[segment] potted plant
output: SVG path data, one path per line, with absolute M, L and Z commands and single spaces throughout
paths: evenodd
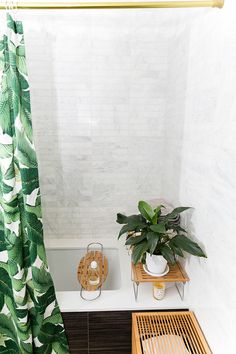
M 186 232 L 175 219 L 179 217 L 179 214 L 190 208 L 188 207 L 180 207 L 176 208 L 171 212 L 165 215 L 161 212 L 165 208 L 162 204 L 153 209 L 146 201 L 139 201 L 138 206 L 140 214 L 128 216 L 118 213 L 117 216 L 117 222 L 123 225 L 119 233 L 118 238 L 127 233 L 127 236 L 125 244 L 131 247 L 132 251 L 132 260 L 135 265 L 139 262 L 146 263 L 147 268 L 151 273 L 162 274 L 165 270 L 167 263 L 175 264 L 177 256 L 184 257 L 184 251 L 198 257 L 207 257 L 198 244 L 187 237 Z

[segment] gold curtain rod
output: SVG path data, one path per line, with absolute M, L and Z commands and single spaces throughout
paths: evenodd
M 133 8 L 184 8 L 211 7 L 222 8 L 224 5 L 224 0 L 203 0 L 199 1 L 176 1 L 148 2 L 46 2 L 18 2 L 15 4 L 17 9 L 32 9 L 30 10 L 39 9 L 45 9 L 49 10 L 61 9 L 110 9 L 114 8 L 118 9 Z M 7 7 L 0 3 L 0 9 L 4 9 Z

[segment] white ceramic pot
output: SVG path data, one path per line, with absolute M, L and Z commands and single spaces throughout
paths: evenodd
M 146 255 L 146 264 L 148 271 L 150 271 L 152 273 L 161 274 L 165 271 L 167 264 L 167 262 L 165 258 L 161 255 L 150 255 L 148 252 Z

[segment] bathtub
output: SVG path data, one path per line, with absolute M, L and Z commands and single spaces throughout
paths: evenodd
M 97 242 L 98 240 L 58 239 L 46 239 L 45 242 L 47 255 L 49 266 L 55 285 L 57 299 L 62 312 L 113 311 L 130 310 L 179 309 L 188 308 L 188 303 L 186 298 L 182 302 L 175 287 L 168 288 L 165 298 L 161 301 L 155 300 L 152 295 L 152 284 L 144 283 L 139 285 L 139 294 L 138 301 L 135 301 L 131 277 L 130 256 L 124 246 L 114 238 L 105 239 L 99 240 L 104 246 L 104 253 L 108 259 L 108 275 L 103 287 L 101 297 L 93 301 L 86 301 L 80 298 L 80 285 L 77 279 L 77 269 L 80 260 L 86 252 L 87 245 L 92 242 Z M 84 292 L 85 296 L 90 297 L 92 292 Z
M 87 250 L 86 248 L 71 247 L 70 249 L 69 247 L 65 249 L 55 248 L 51 248 L 47 249 L 47 257 L 50 269 L 51 274 L 53 278 L 55 287 L 57 291 L 76 291 L 80 290 L 80 285 L 77 279 L 77 269 L 81 258 L 86 254 Z M 121 283 L 120 270 L 119 253 L 117 248 L 105 248 L 103 253 L 107 258 L 109 266 L 109 271 L 105 282 L 103 286 L 103 291 L 110 290 L 116 290 L 120 289 Z

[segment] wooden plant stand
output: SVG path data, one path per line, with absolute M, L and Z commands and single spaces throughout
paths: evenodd
M 189 278 L 187 274 L 180 264 L 178 262 L 174 265 L 169 265 L 170 271 L 165 275 L 161 277 L 155 277 L 148 274 L 144 271 L 142 262 L 137 264 L 138 265 L 131 264 L 131 277 L 133 282 L 134 294 L 136 302 L 138 300 L 138 296 L 139 284 L 142 283 L 151 283 L 155 282 L 174 283 L 177 289 L 181 299 L 184 300 L 184 288 L 185 284 L 189 281 Z

